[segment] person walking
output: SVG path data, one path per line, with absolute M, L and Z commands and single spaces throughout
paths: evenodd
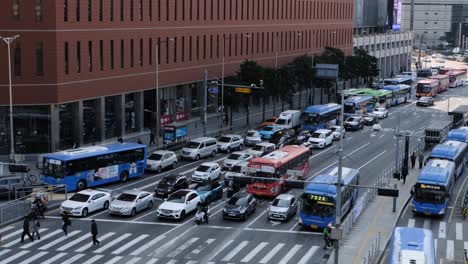
M 415 152 L 413 152 L 410 157 L 412 168 L 413 169 L 414 169 L 416 161 L 416 157 Z
M 97 245 L 100 246 L 100 242 L 97 238 L 98 233 L 98 229 L 97 224 L 93 218 L 91 221 L 91 231 L 93 243 L 93 245 Z
M 419 169 L 422 169 L 424 162 L 424 156 L 422 152 L 419 154 L 418 160 L 419 162 Z
M 330 228 L 331 225 L 330 224 L 326 227 L 325 227 L 323 231 L 324 245 L 323 249 L 325 250 L 326 249 L 329 247 L 331 242 L 330 239 L 331 234 L 330 233 L 331 229 Z
M 37 239 L 40 240 L 40 235 L 39 231 L 40 223 L 38 217 L 34 217 L 31 229 L 32 233 L 32 237 L 34 238 L 35 234 L 37 235 Z
M 23 231 L 21 237 L 21 239 L 20 243 L 24 243 L 24 236 L 26 235 L 31 239 L 29 240 L 34 241 L 34 238 L 31 236 L 30 231 L 30 219 L 29 215 L 25 215 L 23 223 Z
M 68 234 L 68 226 L 72 225 L 67 212 L 64 212 L 62 216 L 62 229 L 64 232 L 66 237 Z
M 117 139 L 117 140 L 119 143 L 123 143 L 123 139 L 120 135 Z
M 150 135 L 150 139 L 149 146 L 152 146 L 153 144 L 156 145 L 155 140 L 155 136 L 153 132 L 151 131 Z

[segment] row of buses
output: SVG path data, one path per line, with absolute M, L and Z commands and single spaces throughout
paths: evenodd
M 416 98 L 425 97 L 434 97 L 438 94 L 448 90 L 448 87 L 453 88 L 463 85 L 467 77 L 467 69 L 444 69 L 439 69 L 439 74 L 432 76 L 427 79 L 422 80 L 417 83 L 416 88 Z

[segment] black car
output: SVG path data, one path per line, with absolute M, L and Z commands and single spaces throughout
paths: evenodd
M 419 98 L 416 104 L 418 106 L 427 106 L 425 107 L 432 105 L 434 105 L 434 99 L 431 97 L 423 97 Z
M 245 221 L 249 215 L 255 213 L 256 207 L 256 199 L 251 194 L 244 192 L 237 192 L 228 200 L 223 210 L 223 219 L 239 219 Z
M 418 70 L 417 73 L 417 77 L 428 77 L 432 76 L 432 71 L 429 69 L 420 69 L 422 70 Z
M 291 144 L 295 139 L 295 130 L 293 129 L 283 129 L 278 131 L 277 131 L 270 137 L 269 142 L 275 144 L 277 148 L 282 146 Z
M 165 177 L 159 182 L 155 188 L 154 192 L 154 196 L 157 197 L 157 196 L 166 197 L 173 193 L 174 192 L 183 189 L 188 189 L 189 187 L 189 183 L 187 177 L 181 174 L 172 174 Z
M 308 130 L 304 130 L 300 132 L 299 133 L 293 141 L 292 144 L 297 145 L 301 145 L 307 142 L 308 142 L 309 139 L 311 135 L 311 132 Z
M 344 125 L 345 130 L 355 130 L 362 129 L 364 126 L 364 121 L 362 116 L 354 116 L 347 118 L 346 121 L 345 120 Z
M 371 126 L 378 123 L 378 118 L 376 117 L 371 116 L 367 116 L 363 118 L 363 121 L 365 125 Z

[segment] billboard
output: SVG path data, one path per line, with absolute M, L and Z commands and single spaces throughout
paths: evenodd
M 395 30 L 400 30 L 402 17 L 402 0 L 393 0 L 393 18 L 392 29 Z

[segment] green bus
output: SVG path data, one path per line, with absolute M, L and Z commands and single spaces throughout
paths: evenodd
M 348 99 L 349 97 L 354 96 L 362 95 L 361 90 L 363 89 L 357 88 L 352 88 L 350 89 L 345 89 L 344 92 L 344 100 Z M 337 99 L 338 103 L 342 104 L 341 103 L 341 97 L 340 95 Z M 342 91 L 337 92 L 340 94 L 341 92 Z
M 375 108 L 381 107 L 384 108 L 388 108 L 391 106 L 392 100 L 392 92 L 387 90 L 379 89 L 381 90 L 376 90 L 369 88 L 361 88 L 363 89 L 359 89 L 360 95 L 369 95 L 374 97 Z

